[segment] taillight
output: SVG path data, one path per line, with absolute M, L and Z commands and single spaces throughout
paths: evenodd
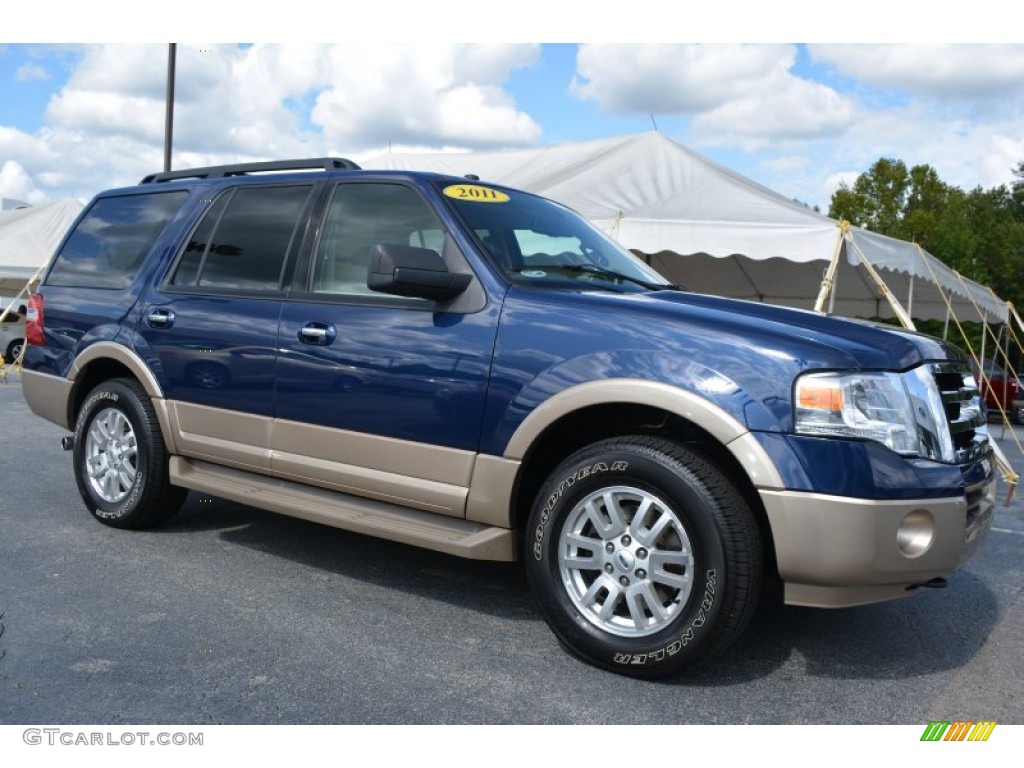
M 35 345 L 45 345 L 44 326 L 43 296 L 35 294 L 30 297 L 27 309 L 26 318 L 26 340 L 28 344 Z

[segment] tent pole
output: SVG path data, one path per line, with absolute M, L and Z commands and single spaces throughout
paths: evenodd
M 988 333 L 987 320 L 983 315 L 982 320 L 982 339 L 980 355 L 980 362 L 979 364 L 983 372 L 983 375 L 987 376 L 984 370 L 987 337 Z
M 910 278 L 908 294 L 907 312 L 912 316 L 913 312 L 914 283 L 914 275 L 915 274 L 911 273 Z
M 826 298 L 832 291 L 844 240 L 849 237 L 850 225 L 848 221 L 844 220 L 840 220 L 837 224 L 840 231 L 831 261 L 821 284 L 820 290 L 814 306 L 814 311 L 822 313 Z
M 833 284 L 829 296 L 829 305 L 828 314 L 833 316 L 834 312 L 835 301 L 838 290 L 837 291 L 838 281 L 838 269 L 834 276 Z
M 950 307 L 947 303 L 943 332 L 943 339 L 944 341 L 948 340 L 948 333 L 950 317 Z

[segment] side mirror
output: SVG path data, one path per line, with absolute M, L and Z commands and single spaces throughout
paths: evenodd
M 472 279 L 470 274 L 451 272 L 438 252 L 429 249 L 403 245 L 378 243 L 372 247 L 367 277 L 367 285 L 371 290 L 394 295 L 416 297 L 440 301 L 447 301 L 459 295 L 468 287 Z

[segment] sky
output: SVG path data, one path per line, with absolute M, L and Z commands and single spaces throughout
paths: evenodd
M 933 166 L 944 181 L 966 188 L 1007 184 L 1024 156 L 1024 46 L 993 42 L 935 43 L 927 38 L 982 40 L 962 9 L 931 34 L 905 15 L 872 36 L 883 43 L 789 42 L 830 36 L 818 27 L 783 24 L 787 3 L 772 3 L 776 27 L 771 33 L 739 3 L 728 6 L 747 26 L 730 23 L 729 12 L 688 24 L 651 24 L 646 0 L 617 5 L 585 4 L 605 21 L 586 25 L 564 15 L 530 16 L 546 6 L 531 2 L 517 4 L 517 16 L 494 16 L 502 4 L 478 3 L 460 17 L 462 25 L 440 23 L 428 14 L 388 25 L 388 3 L 376 3 L 350 28 L 337 18 L 339 44 L 294 40 L 296 29 L 270 22 L 254 33 L 213 18 L 211 37 L 286 40 L 251 44 L 182 42 L 177 47 L 173 167 L 329 155 L 364 160 L 385 151 L 457 151 L 533 147 L 658 130 L 670 138 L 785 195 L 826 211 L 832 192 L 883 156 Z M 167 44 L 132 42 L 154 34 L 121 26 L 115 36 L 92 17 L 74 17 L 75 5 L 53 25 L 26 16 L 0 30 L 0 196 L 36 204 L 73 195 L 84 201 L 103 188 L 135 184 L 142 176 L 162 169 Z M 195 27 L 184 13 L 157 36 L 188 39 Z M 602 42 L 528 43 L 532 36 Z M 670 40 L 636 43 L 643 31 Z M 435 9 L 468 6 L 444 1 Z M 943 3 L 929 6 L 941 20 Z M 987 0 L 972 5 L 981 17 Z

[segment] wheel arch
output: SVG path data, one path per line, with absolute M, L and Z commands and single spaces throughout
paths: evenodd
M 742 424 L 719 406 L 691 392 L 663 383 L 629 379 L 615 379 L 576 385 L 554 396 L 533 411 L 515 432 L 506 449 L 503 459 L 517 462 L 518 468 L 508 494 L 509 525 L 522 533 L 535 496 L 554 467 L 562 460 L 584 446 L 605 438 L 635 434 L 656 435 L 690 446 L 716 465 L 736 483 L 738 489 L 753 510 L 765 544 L 766 562 L 774 572 L 774 538 L 758 489 L 783 487 L 781 477 L 767 453 Z
M 67 405 L 67 427 L 73 430 L 78 413 L 88 394 L 101 382 L 118 378 L 127 378 L 138 382 L 153 403 L 168 451 L 174 453 L 174 443 L 161 386 L 151 370 L 139 356 L 123 345 L 108 341 L 102 341 L 91 345 L 76 357 L 68 372 L 68 379 L 72 384 Z

